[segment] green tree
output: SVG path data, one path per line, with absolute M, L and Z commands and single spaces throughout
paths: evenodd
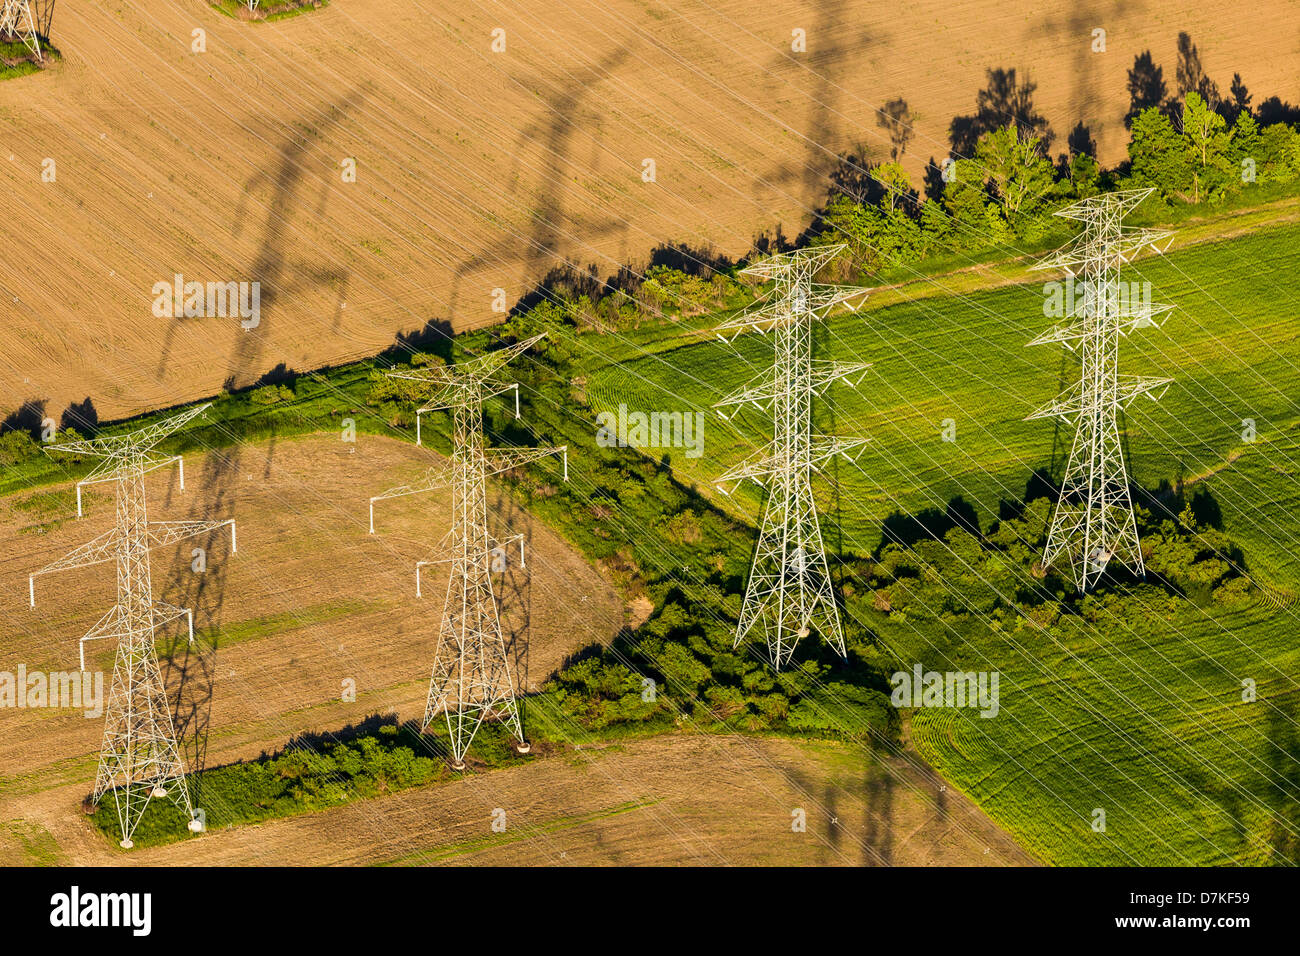
M 923 239 L 920 227 L 916 220 L 901 207 L 888 209 L 878 223 L 876 247 L 880 258 L 889 263 L 896 264 L 914 261 L 918 258 L 923 248 Z
M 1185 197 L 1187 187 L 1191 179 L 1191 168 L 1184 141 L 1175 130 L 1171 121 L 1155 106 L 1143 110 L 1133 122 L 1129 150 L 1133 180 L 1139 184 L 1154 186 L 1164 198 Z
M 890 210 L 896 208 L 899 198 L 906 196 L 911 191 L 911 182 L 910 178 L 900 163 L 896 162 L 881 163 L 870 171 L 870 175 L 885 187 L 886 195 L 882 205 L 887 205 Z
M 990 211 L 986 189 L 976 161 L 963 159 L 955 161 L 952 170 L 952 177 L 944 190 L 941 201 L 949 216 L 953 244 L 958 247 L 977 248 L 989 243 Z M 993 219 L 1000 219 L 994 211 Z
M 984 134 L 978 141 L 974 159 L 980 166 L 1001 216 L 1010 228 L 1019 231 L 1044 204 L 1055 183 L 1052 164 L 1045 156 L 1041 139 L 1029 132 L 1020 130 L 1014 121 L 1006 126 Z
M 1097 194 L 1100 190 L 1101 168 L 1097 160 L 1087 153 L 1079 153 L 1074 156 L 1070 163 L 1068 185 L 1071 195 L 1075 198 L 1084 198 Z
M 1185 96 L 1182 120 L 1183 132 L 1187 141 L 1192 175 L 1193 203 L 1199 203 L 1202 197 L 1222 188 L 1225 181 L 1228 165 L 1227 156 L 1229 140 L 1224 118 L 1207 104 L 1199 93 L 1190 90 Z
M 1280 122 L 1264 127 L 1260 135 L 1259 149 L 1262 161 L 1261 178 L 1269 182 L 1285 183 L 1293 181 L 1300 173 L 1300 134 L 1285 123 Z
M 840 195 L 833 198 L 822 215 L 823 230 L 815 240 L 814 244 L 842 243 L 846 245 L 845 261 L 850 270 L 855 273 L 870 269 L 878 260 L 876 246 L 878 225 L 881 218 L 880 213 L 874 206 L 862 204 L 845 195 Z

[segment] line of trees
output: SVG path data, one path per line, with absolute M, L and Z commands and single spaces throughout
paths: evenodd
M 1149 185 L 1167 204 L 1215 204 L 1254 186 L 1300 184 L 1300 135 L 1295 126 L 1299 111 L 1272 97 L 1255 110 L 1240 74 L 1235 74 L 1227 98 L 1203 72 L 1195 46 L 1184 33 L 1179 40 L 1178 96 L 1169 97 L 1161 70 L 1146 52 L 1137 58 L 1129 76 L 1131 106 L 1126 121 L 1132 131 L 1126 163 L 1104 171 L 1095 158 L 1092 137 L 1082 122 L 1070 133 L 1066 152 L 1051 160 L 1052 131 L 1033 107 L 1034 84 L 1011 70 L 990 70 L 987 88 L 979 93 L 975 115 L 954 118 L 951 133 L 955 157 L 928 165 L 923 200 L 900 161 L 907 139 L 891 132 L 910 121 L 905 104 L 893 103 L 884 125 L 891 133 L 891 160 L 873 165 L 859 155 L 847 155 L 832 176 L 834 190 L 806 238 L 811 244 L 844 242 L 849 248 L 841 269 L 848 276 L 914 262 L 942 253 L 974 251 L 1010 242 L 1033 242 L 1052 227 L 1051 211 L 1064 203 L 1112 189 Z

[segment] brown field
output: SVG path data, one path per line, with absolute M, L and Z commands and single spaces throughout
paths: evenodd
M 253 25 L 225 17 L 198 0 L 58 5 L 53 33 L 64 59 L 43 73 L 0 84 L 0 180 L 7 195 L 0 244 L 1 413 L 33 400 L 54 415 L 88 396 L 103 419 L 215 393 L 222 384 L 246 385 L 281 362 L 299 370 L 370 354 L 433 321 L 464 328 L 489 323 L 492 289 L 504 288 L 510 303 L 559 263 L 591 264 L 604 276 L 671 241 L 742 255 L 758 232 L 778 226 L 796 235 L 824 195 L 834 154 L 861 145 L 881 157 L 886 141 L 875 110 L 902 95 L 916 118 L 916 134 L 905 159 L 915 174 L 927 158 L 945 156 L 950 117 L 971 112 L 987 67 L 1017 67 L 1038 82 L 1037 104 L 1062 142 L 1077 119 L 1089 124 L 1105 163 L 1123 154 L 1126 70 L 1148 47 L 1173 85 L 1177 31 L 1189 30 L 1210 76 L 1225 90 L 1236 70 L 1256 96 L 1300 100 L 1300 37 L 1291 0 L 1263 0 L 1248 12 L 1211 0 L 1162 5 L 1149 2 L 857 2 L 751 4 L 733 0 L 571 0 L 473 4 L 346 0 L 286 21 Z M 262 324 L 244 332 L 234 318 L 158 319 L 151 315 L 152 286 L 178 273 L 197 281 L 260 281 Z M 808 53 L 790 55 L 793 28 L 808 32 Z M 1090 53 L 1091 30 L 1108 30 L 1108 52 Z M 640 181 L 642 158 L 656 159 L 657 183 Z M 340 162 L 356 158 L 358 181 L 342 183 Z M 490 32 L 506 29 L 506 52 L 490 53 Z M 190 52 L 195 29 L 206 30 L 206 53 Z M 55 160 L 56 181 L 40 179 L 45 158 Z
M 877 758 L 846 745 L 749 738 L 673 735 L 551 757 L 532 764 L 468 777 L 451 784 L 362 801 L 328 811 L 211 833 L 170 846 L 122 853 L 97 834 L 75 810 L 80 791 L 66 787 L 0 805 L 0 816 L 22 814 L 7 834 L 0 829 L 0 864 L 30 863 L 35 854 L 74 864 L 484 865 L 1031 865 L 1035 862 L 964 797 L 950 790 L 916 757 Z M 792 832 L 792 812 L 798 807 L 806 812 L 807 832 Z M 497 808 L 506 811 L 506 832 L 493 834 L 490 823 Z
M 190 568 L 190 543 L 152 557 L 155 596 L 195 611 L 196 641 L 188 647 L 180 625 L 159 643 L 170 693 L 177 695 L 187 754 L 200 765 L 216 765 L 278 748 L 297 733 L 336 730 L 371 713 L 395 711 L 405 720 L 421 716 L 447 576 L 437 566 L 426 569 L 423 600 L 414 598 L 414 562 L 429 556 L 450 524 L 449 504 L 434 494 L 380 503 L 375 537 L 367 536 L 368 496 L 413 478 L 438 457 L 422 448 L 362 435 L 355 446 L 328 437 L 297 438 L 209 453 L 190 460 L 184 493 L 177 490 L 174 473 L 157 472 L 150 478 L 151 518 L 234 517 L 238 524 L 238 553 L 229 555 L 226 531 L 193 542 L 209 547 L 208 570 L 198 575 Z M 87 498 L 86 518 L 76 522 L 70 498 L 35 513 L 20 508 L 57 488 L 0 498 L 0 598 L 8 610 L 0 654 L 0 671 L 78 669 L 77 641 L 112 603 L 116 575 L 111 563 L 37 579 L 37 610 L 28 609 L 27 575 L 111 526 L 111 503 L 105 494 Z M 552 533 L 500 499 L 495 513 L 527 537 L 527 571 L 520 570 L 512 551 L 500 598 L 516 679 L 525 689 L 545 679 L 573 650 L 612 637 L 624 623 L 623 605 L 609 584 Z M 0 739 L 0 804 L 67 783 L 83 795 L 91 783 L 103 722 L 69 711 L 4 709 Z M 86 666 L 111 670 L 113 647 L 89 644 Z M 343 680 L 355 680 L 356 702 L 341 701 Z

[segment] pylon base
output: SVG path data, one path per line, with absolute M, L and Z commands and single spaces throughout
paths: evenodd
M 203 826 L 200 820 L 196 819 L 193 819 L 188 822 L 187 827 L 190 831 L 196 833 L 203 832 Z
M 158 798 L 164 797 L 167 795 L 167 791 L 164 787 L 156 786 L 151 790 L 151 797 Z
M 513 748 L 518 755 L 525 755 L 529 753 L 531 749 L 531 747 L 529 743 L 525 741 L 518 741 L 514 743 Z
M 133 841 L 128 839 L 120 841 L 119 846 L 123 849 L 131 849 L 133 846 Z
M 451 760 L 449 763 L 450 768 L 454 771 L 459 772 L 463 772 L 466 768 L 466 764 L 462 761 Z

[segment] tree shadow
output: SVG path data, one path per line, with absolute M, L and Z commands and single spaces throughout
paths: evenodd
M 1281 100 L 1278 96 L 1274 95 L 1261 102 L 1255 112 L 1256 118 L 1261 127 L 1278 123 L 1285 123 L 1293 126 L 1300 125 L 1300 107 Z
M 407 332 L 400 331 L 395 335 L 394 344 L 376 356 L 377 361 L 381 364 L 406 363 L 413 354 L 419 352 L 432 353 L 446 362 L 450 362 L 453 351 L 454 330 L 450 321 L 443 319 L 429 319 L 420 327 Z
M 874 552 L 875 557 L 879 557 L 887 545 L 894 544 L 909 548 L 924 540 L 942 540 L 951 530 L 959 528 L 977 537 L 981 535 L 978 515 L 973 504 L 967 501 L 960 494 L 953 496 L 943 510 L 936 508 L 927 508 L 911 514 L 895 511 L 882 521 L 880 541 Z
M 23 403 L 0 422 L 0 434 L 10 431 L 18 431 L 26 433 L 34 439 L 39 439 L 43 429 L 43 423 L 47 415 L 47 400 L 41 399 L 29 399 Z
M 1124 118 L 1125 128 L 1131 128 L 1133 122 L 1143 110 L 1153 107 L 1163 107 L 1167 100 L 1167 86 L 1163 77 L 1163 68 L 1156 64 L 1149 49 L 1135 56 L 1133 67 L 1128 71 L 1127 84 L 1130 101 L 1129 109 Z
M 61 415 L 60 424 L 60 430 L 75 429 L 81 436 L 93 436 L 98 430 L 100 421 L 98 413 L 91 398 L 87 396 L 81 403 L 71 402 Z
M 900 96 L 887 101 L 878 113 L 877 126 L 885 130 L 890 140 L 890 157 L 892 161 L 899 161 L 906 153 L 907 147 L 914 136 L 914 118 L 907 102 Z
M 602 279 L 598 266 L 593 263 L 581 268 L 567 262 L 551 268 L 536 285 L 519 297 L 509 313 L 511 317 L 525 314 L 544 302 L 571 303 L 585 296 L 594 303 L 610 293 L 621 293 L 634 297 L 644 284 L 646 271 L 656 267 L 664 267 L 707 280 L 716 274 L 728 272 L 734 264 L 733 260 L 709 246 L 694 246 L 686 242 L 664 242 L 654 247 L 643 262 L 630 262 L 623 264 L 611 275 Z
M 1033 100 L 1037 85 L 1027 75 L 1020 79 L 1015 68 L 990 68 L 986 70 L 987 85 L 977 93 L 975 114 L 954 117 L 950 124 L 949 133 L 953 156 L 961 158 L 972 157 L 980 136 L 1014 122 L 1022 133 L 1037 136 L 1041 141 L 1043 152 L 1047 153 L 1054 136 L 1046 118 L 1037 112 Z
M 1205 73 L 1198 49 L 1187 32 L 1180 31 L 1177 38 L 1177 54 L 1178 58 L 1175 77 L 1177 91 L 1176 98 L 1180 105 L 1188 92 L 1197 92 L 1211 109 L 1218 109 L 1222 103 L 1217 84 Z

